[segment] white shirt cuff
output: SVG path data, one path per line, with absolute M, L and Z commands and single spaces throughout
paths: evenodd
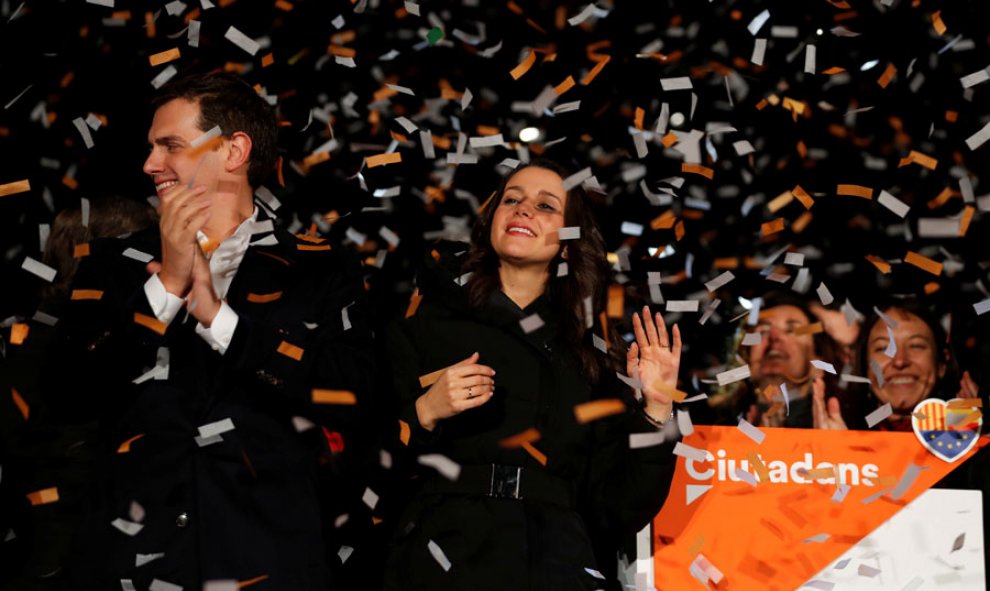
M 182 306 L 184 300 L 178 296 L 168 292 L 157 274 L 152 274 L 144 285 L 144 290 L 150 306 L 156 318 L 167 325 L 175 318 Z
M 229 346 L 234 334 L 239 318 L 236 312 L 228 305 L 226 301 L 221 301 L 220 307 L 209 328 L 205 327 L 199 322 L 195 329 L 196 333 L 208 343 L 212 349 L 223 355 Z

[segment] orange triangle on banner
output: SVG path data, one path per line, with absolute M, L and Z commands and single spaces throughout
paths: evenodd
M 699 579 L 709 578 L 708 589 L 758 589 L 785 591 L 795 590 L 989 442 L 984 436 L 970 452 L 954 463 L 947 463 L 925 450 L 912 432 L 830 431 L 807 429 L 763 429 L 767 436 L 759 446 L 736 427 L 695 426 L 693 434 L 683 439 L 684 444 L 708 453 L 704 461 L 679 456 L 668 499 L 653 523 L 654 582 L 657 589 L 702 589 Z M 750 454 L 758 454 L 763 466 L 751 466 Z M 758 473 L 769 474 L 769 482 L 761 479 Z

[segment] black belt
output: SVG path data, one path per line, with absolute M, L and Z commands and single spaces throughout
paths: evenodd
M 574 508 L 574 492 L 570 481 L 535 469 L 499 464 L 487 465 L 462 465 L 458 480 L 452 481 L 440 476 L 433 477 L 425 485 L 424 493 L 479 495 L 495 498 L 527 500 L 533 500 L 555 504 L 567 508 Z

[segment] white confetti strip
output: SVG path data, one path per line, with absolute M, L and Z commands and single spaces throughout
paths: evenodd
M 693 88 L 691 77 L 684 77 L 664 78 L 660 80 L 662 89 L 664 91 L 688 90 Z
M 827 306 L 831 304 L 835 299 L 823 281 L 819 286 L 816 291 L 823 306 Z
M 682 442 L 677 442 L 673 451 L 674 455 L 699 462 L 705 461 L 707 458 L 707 451 L 685 444 Z
M 751 473 L 741 468 L 735 468 L 735 476 L 739 479 L 745 482 L 753 487 L 757 486 L 758 482 L 755 476 Z
M 395 119 L 395 122 L 399 124 L 405 131 L 407 133 L 412 133 L 418 130 L 418 128 L 414 123 L 404 116 L 400 116 Z
M 969 88 L 986 81 L 990 79 L 990 68 L 985 68 L 960 78 L 960 81 L 963 88 Z
M 910 464 L 905 470 L 898 482 L 891 493 L 891 499 L 896 501 L 900 499 L 907 491 L 915 481 L 917 477 L 926 467 Z
M 804 70 L 805 73 L 810 74 L 815 74 L 816 70 L 816 46 L 809 44 L 806 48 Z
M 910 209 L 910 206 L 895 197 L 885 190 L 881 190 L 880 194 L 878 198 L 878 203 L 892 212 L 900 218 L 904 218 Z
M 221 420 L 206 424 L 198 427 L 199 436 L 203 438 L 207 438 L 234 430 L 235 426 L 230 418 L 226 418 Z
M 246 52 L 253 56 L 257 53 L 260 48 L 260 44 L 243 33 L 231 25 L 224 35 L 225 38 L 233 43 Z
M 469 141 L 471 148 L 475 149 L 479 148 L 503 146 L 505 143 L 502 134 L 501 133 L 489 136 L 470 137 Z
M 729 370 L 718 373 L 716 376 L 717 381 L 720 386 L 724 386 L 732 383 L 750 378 L 750 369 L 748 365 L 742 365 L 742 366 Z
M 713 292 L 731 282 L 735 277 L 731 271 L 726 271 L 704 284 L 708 292 Z
M 443 455 L 439 454 L 426 454 L 418 457 L 417 460 L 419 464 L 433 468 L 448 480 L 453 481 L 458 480 L 461 470 L 461 466 Z
M 533 314 L 520 320 L 519 323 L 523 331 L 527 334 L 534 332 L 544 326 L 544 322 L 538 314 Z
M 373 510 L 374 510 L 377 504 L 379 499 L 379 495 L 370 488 L 366 488 L 362 496 L 362 500 L 366 506 Z
M 39 277 L 47 282 L 51 282 L 55 277 L 57 273 L 55 269 L 40 262 L 30 257 L 26 257 L 22 264 L 21 268 Z
M 986 125 L 967 139 L 966 144 L 970 150 L 974 150 L 980 147 L 990 139 L 990 123 L 987 123 Z
M 851 485 L 843 483 L 841 483 L 837 485 L 837 488 L 831 497 L 832 502 L 841 503 L 852 489 Z
M 207 437 L 195 436 L 194 439 L 198 447 L 205 447 L 217 443 L 224 441 L 221 435 L 212 435 L 214 436 Z
M 581 238 L 581 230 L 579 226 L 573 226 L 571 227 L 563 227 L 558 230 L 558 238 L 560 241 L 569 240 L 573 240 Z
M 865 418 L 869 428 L 871 428 L 878 424 L 892 415 L 892 408 L 890 403 L 886 403 L 867 415 Z
M 460 104 L 462 111 L 465 111 L 471 103 L 473 99 L 473 94 L 470 89 L 466 88 L 462 96 Z
M 679 409 L 676 411 L 677 423 L 680 433 L 684 436 L 690 436 L 694 431 L 692 421 L 688 410 L 684 409 Z
M 190 20 L 187 31 L 187 42 L 189 46 L 195 48 L 199 47 L 201 24 L 200 20 Z
M 696 300 L 672 300 L 666 302 L 666 311 L 671 312 L 697 312 L 699 309 L 699 302 Z
M 822 533 L 810 537 L 804 540 L 803 543 L 822 543 L 829 539 L 831 535 L 826 533 Z
M 752 332 L 750 333 L 746 333 L 741 343 L 744 346 L 753 346 L 758 345 L 762 343 L 762 333 L 758 332 Z
M 820 360 L 812 360 L 811 364 L 815 367 L 822 370 L 834 375 L 837 374 L 833 364 Z
M 238 580 L 212 580 L 210 581 L 205 581 L 203 585 L 203 591 L 239 591 Z
M 565 191 L 569 191 L 575 187 L 580 185 L 593 176 L 592 171 L 590 167 L 587 167 L 567 177 L 563 182 L 563 187 Z
M 149 591 L 182 591 L 183 589 L 181 586 L 171 583 L 157 579 L 153 579 L 149 587 Z
M 135 567 L 140 567 L 153 561 L 164 557 L 166 553 L 155 553 L 145 554 L 137 553 L 135 557 Z
M 120 518 L 116 518 L 111 523 L 111 525 L 128 536 L 134 536 L 142 530 L 144 526 L 140 523 L 136 523 Z
M 89 128 L 81 117 L 76 117 L 72 122 L 73 124 L 79 132 L 87 149 L 91 148 L 95 145 Z
M 452 565 L 439 545 L 432 540 L 429 540 L 428 547 L 429 552 L 445 572 L 450 570 Z
M 190 146 L 195 149 L 205 144 L 211 140 L 222 135 L 222 131 L 219 125 L 215 125 L 214 127 L 191 141 Z
M 754 37 L 763 26 L 770 17 L 770 13 L 769 10 L 765 9 L 755 17 L 751 21 L 746 28 Z
M 812 580 L 803 584 L 801 588 L 810 588 L 817 589 L 821 591 L 832 591 L 836 583 L 822 580 Z
M 755 41 L 752 55 L 750 61 L 756 65 L 763 65 L 764 61 L 767 44 L 767 39 L 763 38 L 757 38 Z
M 974 304 L 973 305 L 974 310 L 977 315 L 982 315 L 990 311 L 990 298 L 988 298 Z
M 156 75 L 151 81 L 152 88 L 158 89 L 174 77 L 179 72 L 174 65 L 170 64 L 163 70 Z
M 577 14 L 567 19 L 568 24 L 572 26 L 576 26 L 584 22 L 589 18 L 595 14 L 595 4 L 589 4 Z
M 752 440 L 758 445 L 762 444 L 766 436 L 765 433 L 744 419 L 740 418 L 737 427 L 742 433 Z
M 622 234 L 633 236 L 641 236 L 644 230 L 644 226 L 633 222 L 624 221 L 621 226 L 620 230 Z
M 881 572 L 880 569 L 875 568 L 865 564 L 860 564 L 857 571 L 859 575 L 866 577 L 872 578 L 877 576 Z
M 712 485 L 690 485 L 686 485 L 686 504 L 689 505 L 711 489 Z
M 152 262 L 153 256 L 133 248 L 129 246 L 122 254 L 122 256 L 144 263 Z
M 660 431 L 655 432 L 645 433 L 632 433 L 629 437 L 629 449 L 636 449 L 655 446 L 663 444 L 666 439 L 664 432 Z

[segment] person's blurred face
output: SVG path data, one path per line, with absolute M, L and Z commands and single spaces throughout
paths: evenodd
M 198 103 L 179 98 L 167 102 L 156 110 L 148 136 L 150 152 L 143 166 L 144 172 L 150 176 L 155 184 L 156 194 L 161 197 L 180 184 L 205 185 L 209 193 L 216 191 L 223 171 L 222 153 L 208 148 L 194 149 L 190 143 L 204 134 L 204 130 L 199 128 L 200 110 Z
M 519 171 L 512 175 L 507 183 L 502 197 L 494 213 L 490 234 L 490 240 L 493 248 L 501 261 L 521 266 L 528 265 L 548 265 L 553 260 L 560 248 L 558 232 L 564 225 L 564 215 L 567 197 L 562 178 L 551 170 L 534 166 Z
M 761 311 L 757 329 L 762 335 L 762 341 L 750 348 L 749 357 L 750 371 L 753 378 L 763 385 L 771 384 L 777 385 L 785 381 L 802 381 L 808 374 L 811 361 L 814 355 L 813 336 L 809 334 L 794 334 L 810 324 L 809 320 L 801 309 L 791 305 L 781 305 Z
M 885 353 L 890 342 L 886 324 L 881 318 L 871 327 L 867 342 L 868 352 L 867 359 L 870 363 L 868 375 L 871 381 L 871 389 L 881 403 L 890 403 L 895 412 L 902 414 L 910 412 L 919 402 L 932 394 L 935 384 L 944 371 L 944 366 L 936 360 L 936 345 L 931 328 L 918 316 L 897 307 L 884 312 L 898 323 L 897 328 L 892 330 L 897 350 L 893 357 L 888 357 Z M 883 380 L 883 387 L 879 387 L 875 366 L 879 367 Z

